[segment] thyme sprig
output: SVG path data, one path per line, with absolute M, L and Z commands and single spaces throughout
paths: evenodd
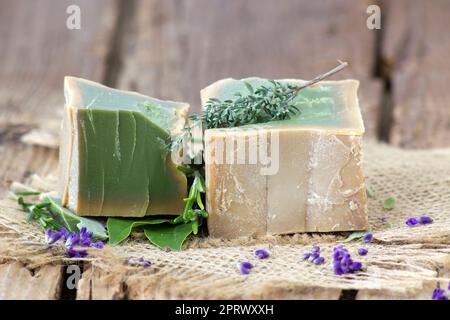
M 236 127 L 251 124 L 263 123 L 271 121 L 290 119 L 293 115 L 301 113 L 297 106 L 293 103 L 293 100 L 301 90 L 325 79 L 347 67 L 349 63 L 339 61 L 339 65 L 331 70 L 312 79 L 301 85 L 286 84 L 275 80 L 269 80 L 270 86 L 261 86 L 255 89 L 250 83 L 244 82 L 249 94 L 244 95 L 239 92 L 235 94 L 233 99 L 229 99 L 222 101 L 216 98 L 210 98 L 205 105 L 202 114 L 194 114 L 189 117 L 190 121 L 190 125 L 185 127 L 182 133 L 173 140 L 170 147 L 171 151 L 176 150 L 186 141 L 191 141 L 193 137 L 192 132 L 194 128 L 201 125 L 206 129 Z

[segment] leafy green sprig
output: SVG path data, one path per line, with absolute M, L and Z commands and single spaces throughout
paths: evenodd
M 296 86 L 281 83 L 274 80 L 269 80 L 271 86 L 262 86 L 255 89 L 251 84 L 244 82 L 249 94 L 244 96 L 239 92 L 234 95 L 234 99 L 228 99 L 223 101 L 211 97 L 205 106 L 203 116 L 203 123 L 206 128 L 216 128 L 235 127 L 250 124 L 262 123 L 277 120 L 283 120 L 288 119 L 293 115 L 301 112 L 292 102 L 298 91 Z
M 37 195 L 40 193 L 16 193 L 16 195 L 21 195 L 17 200 L 19 205 L 21 206 L 24 211 L 28 213 L 26 218 L 27 222 L 35 221 L 45 230 L 50 227 L 53 230 L 59 230 L 64 226 L 54 219 L 53 215 L 50 210 L 51 205 L 50 201 L 46 198 L 40 202 L 36 203 L 30 202 L 26 202 L 23 197 L 27 195 Z
M 203 219 L 207 219 L 208 215 L 202 200 L 202 196 L 206 191 L 205 182 L 202 174 L 199 169 L 194 168 L 189 166 L 178 166 L 177 169 L 185 174 L 189 178 L 193 179 L 189 192 L 188 197 L 184 199 L 185 205 L 183 212 L 181 215 L 174 219 L 174 223 L 188 222 L 192 222 L 192 230 L 194 234 L 198 234 L 198 228 L 202 225 Z

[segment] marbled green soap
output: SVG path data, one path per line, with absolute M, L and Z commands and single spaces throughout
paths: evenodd
M 323 81 L 313 86 L 302 89 L 292 102 L 301 112 L 292 116 L 290 120 L 271 121 L 271 122 L 254 125 L 242 126 L 234 130 L 239 130 L 243 128 L 275 128 L 279 127 L 288 128 L 297 128 L 301 127 L 305 130 L 330 130 L 339 131 L 344 128 L 358 134 L 364 132 L 364 127 L 361 116 L 359 112 L 353 112 L 354 101 L 350 100 L 347 93 L 348 87 L 356 84 L 351 80 L 345 80 L 341 81 Z M 271 87 L 273 85 L 266 79 L 255 77 L 251 77 L 238 80 L 229 78 L 220 80 L 214 83 L 214 86 L 210 86 L 202 90 L 202 97 L 210 96 L 222 100 L 233 98 L 236 93 L 240 93 L 244 96 L 248 95 L 249 93 L 245 83 L 249 83 L 255 89 L 261 86 Z M 306 81 L 295 79 L 284 79 L 276 81 L 287 84 L 298 85 L 302 85 Z
M 159 100 L 135 93 L 112 89 L 90 81 L 66 76 L 65 83 L 66 105 L 61 137 L 60 164 L 60 190 L 63 205 L 82 216 L 142 216 L 152 214 L 180 214 L 184 206 L 183 199 L 186 195 L 187 186 L 185 176 L 177 170 L 167 149 L 167 145 L 172 135 L 178 134 L 185 124 L 188 108 L 188 104 Z

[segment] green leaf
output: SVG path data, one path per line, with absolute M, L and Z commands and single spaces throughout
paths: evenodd
M 375 190 L 371 187 L 366 187 L 366 192 L 368 196 L 368 197 L 373 198 L 375 197 Z
M 366 231 L 354 231 L 356 232 L 352 232 L 346 239 L 337 241 L 335 242 L 344 243 L 345 243 L 360 239 L 368 232 Z
M 386 198 L 383 203 L 383 208 L 388 210 L 392 210 L 395 207 L 396 203 L 396 198 L 392 196 Z
M 190 175 L 194 173 L 194 170 L 191 168 L 186 166 L 178 165 L 177 168 L 177 170 L 181 172 L 186 175 Z
M 250 94 L 254 94 L 254 90 L 251 84 L 247 82 L 244 82 L 245 85 Z
M 50 205 L 49 210 L 55 215 L 55 219 L 63 225 L 70 231 L 75 232 L 79 232 L 83 226 L 94 234 L 94 238 L 104 240 L 108 238 L 104 224 L 99 221 L 89 218 L 81 217 L 75 214 L 67 208 L 62 207 L 59 199 L 50 197 L 46 197 L 43 201 L 49 201 Z
M 148 225 L 144 227 L 144 232 L 147 238 L 155 245 L 162 249 L 169 248 L 176 251 L 180 251 L 184 242 L 187 238 L 193 231 L 192 222 L 187 223 L 177 224 L 167 224 L 167 223 L 155 225 Z
M 133 228 L 142 226 L 160 224 L 168 222 L 172 224 L 173 219 L 162 218 L 154 217 L 148 217 L 144 218 L 108 218 L 107 223 L 107 227 L 109 235 L 109 244 L 115 245 L 120 243 L 129 237 L 131 233 Z
M 40 195 L 41 193 L 42 192 L 34 191 L 17 191 L 13 193 L 17 196 L 25 196 L 36 195 Z

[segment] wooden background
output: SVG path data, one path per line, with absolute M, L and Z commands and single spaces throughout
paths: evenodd
M 408 148 L 450 147 L 450 91 L 446 86 L 450 84 L 450 37 L 447 30 L 450 17 L 450 0 L 398 0 L 394 1 L 326 0 L 147 0 L 0 0 L 0 180 L 0 194 L 4 194 L 7 182 L 13 180 L 23 181 L 32 173 L 45 174 L 55 170 L 57 163 L 57 150 L 20 143 L 22 135 L 33 129 L 57 129 L 64 105 L 63 75 L 71 75 L 83 77 L 122 89 L 129 89 L 160 98 L 191 102 L 193 112 L 199 110 L 199 90 L 215 80 L 226 77 L 238 78 L 254 75 L 271 78 L 310 78 L 333 67 L 338 59 L 348 61 L 351 65 L 334 79 L 351 77 L 361 80 L 360 100 L 368 137 Z M 68 293 L 63 284 L 64 266 L 53 266 L 31 271 L 16 263 L 0 263 L 0 298 L 124 298 L 127 294 L 118 295 L 119 289 L 98 283 L 94 291 L 88 284 Z M 382 29 L 376 31 L 366 28 L 368 4 L 379 4 L 382 9 Z M 304 298 L 368 298 L 357 292 L 325 292 L 311 289 L 305 293 Z M 67 30 L 66 25 L 66 7 L 75 3 L 81 7 L 81 30 Z M 390 298 L 389 292 L 374 293 L 370 297 Z M 87 269 L 82 277 L 89 279 L 96 276 Z

